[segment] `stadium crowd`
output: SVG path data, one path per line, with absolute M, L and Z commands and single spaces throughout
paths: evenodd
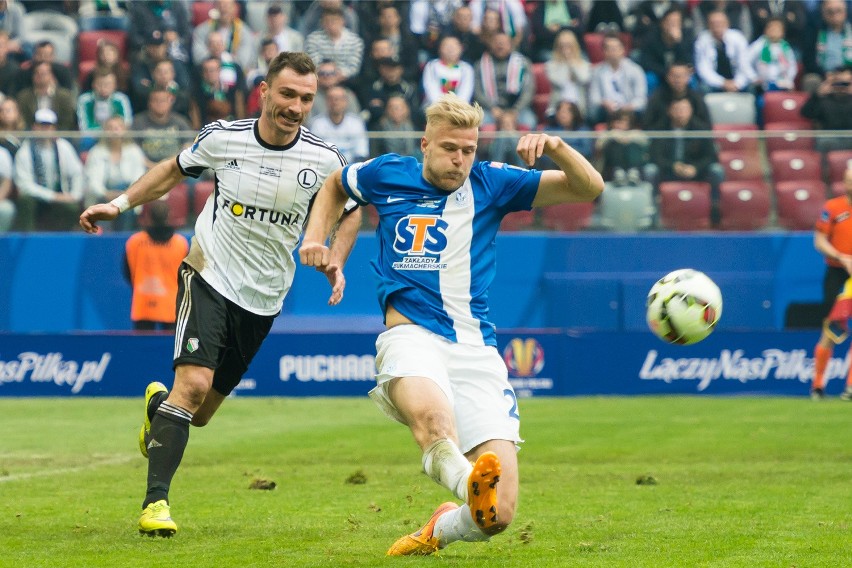
M 852 130 L 852 15 L 845 0 L 295 0 L 146 0 L 0 0 L 0 231 L 73 230 L 82 208 L 126 187 L 149 168 L 191 142 L 193 131 L 212 121 L 259 116 L 259 87 L 269 62 L 279 51 L 306 51 L 317 65 L 319 88 L 307 127 L 336 146 L 350 162 L 389 152 L 418 156 L 425 107 L 448 90 L 486 110 L 478 158 L 522 165 L 513 149 L 521 133 L 538 129 L 558 132 L 581 153 L 595 160 L 609 187 L 596 204 L 569 204 L 507 216 L 503 230 L 540 229 L 811 229 L 825 197 L 843 192 L 843 173 L 852 157 L 852 139 L 836 131 Z M 213 188 L 212 179 L 180 185 L 166 197 L 175 224 L 190 225 Z M 148 222 L 144 207 L 113 230 L 134 230 Z M 542 159 L 538 168 L 556 167 Z

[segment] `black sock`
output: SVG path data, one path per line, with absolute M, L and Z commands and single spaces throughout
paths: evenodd
M 153 419 L 154 415 L 162 402 L 167 398 L 168 392 L 161 391 L 154 394 L 149 401 L 147 411 L 149 422 Z
M 148 468 L 147 491 L 146 497 L 143 503 L 143 510 L 148 504 L 161 500 L 168 500 L 168 493 L 171 481 L 180 463 L 188 441 L 190 423 L 192 414 L 181 408 L 166 402 L 162 402 L 151 420 L 150 440 L 148 446 Z

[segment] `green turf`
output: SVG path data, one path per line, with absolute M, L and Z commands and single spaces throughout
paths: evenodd
M 0 399 L 0 567 L 108 567 L 389 566 L 610 567 L 839 567 L 852 565 L 852 404 L 831 400 L 815 403 L 803 398 L 622 398 L 536 399 L 522 401 L 521 501 L 514 525 L 489 543 L 456 543 L 434 558 L 385 558 L 386 549 L 399 535 L 416 529 L 449 494 L 419 472 L 420 456 L 406 429 L 384 418 L 367 399 L 237 399 L 227 401 L 209 427 L 192 430 L 189 447 L 172 488 L 172 512 L 181 530 L 170 540 L 140 537 L 136 527 L 147 465 L 136 449 L 141 400 L 113 399 Z M 273 492 L 248 489 L 255 478 L 276 481 Z M 346 481 L 363 476 L 363 485 Z

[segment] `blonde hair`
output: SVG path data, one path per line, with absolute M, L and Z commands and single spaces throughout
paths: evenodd
M 447 126 L 453 128 L 478 128 L 483 120 L 484 112 L 478 103 L 469 104 L 453 93 L 448 93 L 443 95 L 426 109 L 426 116 L 427 128 L 439 126 Z

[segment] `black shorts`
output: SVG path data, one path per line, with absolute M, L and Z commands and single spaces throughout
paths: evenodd
M 826 318 L 830 312 L 839 293 L 841 292 L 846 281 L 850 276 L 845 269 L 828 265 L 826 268 L 823 281 L 823 301 L 821 309 L 821 318 Z
M 238 384 L 271 328 L 276 316 L 261 316 L 248 311 L 224 297 L 203 280 L 193 268 L 185 263 L 180 266 L 176 312 L 176 323 L 174 357 L 173 365 L 190 364 L 214 369 L 213 388 L 222 395 L 228 395 Z

